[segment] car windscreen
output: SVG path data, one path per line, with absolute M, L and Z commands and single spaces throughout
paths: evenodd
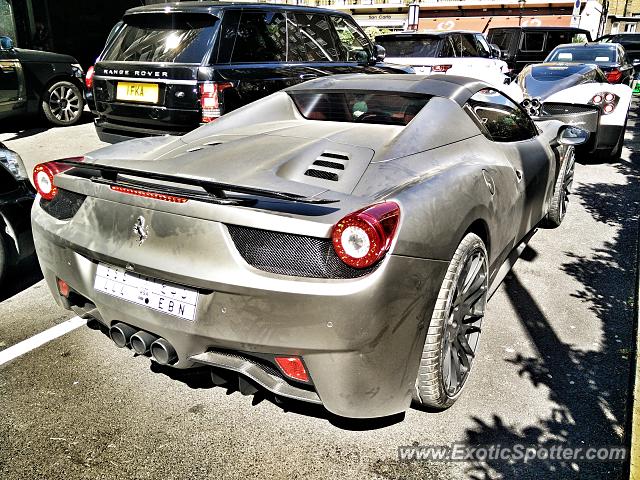
M 595 77 L 592 67 L 581 65 L 541 65 L 533 65 L 526 68 L 518 75 L 518 84 L 529 97 L 544 99 L 555 93 L 570 87 L 587 82 Z
M 374 93 L 359 91 L 348 92 L 319 91 L 315 92 L 288 92 L 301 114 L 307 119 L 339 122 L 383 124 L 404 126 L 408 124 L 428 102 L 429 97 L 422 95 L 410 95 L 392 92 Z
M 603 45 L 601 46 L 575 46 L 559 47 L 552 52 L 545 61 L 550 62 L 590 63 L 598 65 L 616 63 L 617 57 L 616 48 L 612 46 Z
M 441 40 L 439 36 L 399 36 L 380 36 L 376 37 L 376 43 L 385 48 L 387 57 L 437 57 L 439 45 Z
M 131 14 L 124 18 L 124 25 L 106 48 L 105 52 L 101 59 L 107 61 L 158 62 L 193 63 L 201 63 L 210 49 L 217 23 L 217 18 L 207 14 L 174 13 L 170 14 L 160 13 Z

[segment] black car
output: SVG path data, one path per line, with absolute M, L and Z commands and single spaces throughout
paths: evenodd
M 604 73 L 610 83 L 631 85 L 635 74 L 634 66 L 630 61 L 621 45 L 613 43 L 586 43 L 582 44 L 567 44 L 557 46 L 548 56 L 544 62 L 581 63 L 597 65 Z
M 640 60 L 640 33 L 619 33 L 617 34 L 613 34 L 605 35 L 596 40 L 597 42 L 608 43 L 616 43 L 621 45 L 624 49 L 630 61 L 632 62 Z
M 0 142 L 0 284 L 9 266 L 34 253 L 34 246 L 31 228 L 30 211 L 35 195 L 35 191 L 30 182 L 22 161 L 17 153 L 8 149 Z
M 15 48 L 10 37 L 2 36 L 0 40 L 0 119 L 16 115 L 41 113 L 51 123 L 57 126 L 71 126 L 80 120 L 84 106 L 83 81 L 84 72 L 76 59 L 70 56 L 56 53 Z
M 587 30 L 571 27 L 497 27 L 488 29 L 487 39 L 489 43 L 498 47 L 502 53 L 502 58 L 506 61 L 513 73 L 519 73 L 526 65 L 542 62 L 557 45 L 579 41 L 591 41 L 591 33 Z
M 94 123 L 101 140 L 112 142 L 148 135 L 183 134 L 230 111 L 289 86 L 321 76 L 345 73 L 400 73 L 413 72 L 409 67 L 393 67 L 380 63 L 384 58 L 383 49 L 374 46 L 362 30 L 348 14 L 317 8 L 267 4 L 238 4 L 215 2 L 182 2 L 178 4 L 152 5 L 130 9 L 125 13 L 122 23 L 116 26 L 91 73 L 90 107 L 97 116 Z

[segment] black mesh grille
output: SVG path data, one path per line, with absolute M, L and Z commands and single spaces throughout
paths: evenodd
M 246 262 L 258 269 L 274 273 L 291 276 L 317 278 L 342 279 L 357 278 L 368 274 L 377 268 L 378 264 L 365 269 L 358 269 L 350 267 L 340 260 L 334 250 L 330 239 L 321 238 L 270 231 L 232 225 L 227 225 L 230 234 L 239 252 Z
M 86 196 L 81 194 L 61 189 L 59 189 L 57 195 L 50 201 L 41 198 L 40 205 L 43 210 L 55 218 L 61 220 L 67 220 L 72 218 L 77 212 L 85 200 Z
M 338 174 L 322 170 L 312 169 L 308 169 L 305 173 L 306 176 L 310 176 L 327 180 L 336 181 L 339 179 Z
M 543 104 L 542 110 L 543 114 L 548 115 L 558 115 L 577 114 L 588 113 L 596 111 L 597 109 L 593 107 L 584 106 L 580 105 L 558 104 Z

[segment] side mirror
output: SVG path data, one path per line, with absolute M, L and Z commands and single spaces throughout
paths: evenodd
M 376 62 L 382 62 L 384 61 L 386 56 L 386 52 L 385 48 L 380 45 L 376 44 L 377 45 L 374 45 L 375 54 L 375 58 Z
M 13 48 L 13 42 L 11 38 L 7 36 L 0 36 L 0 50 L 12 50 Z
M 504 56 L 503 55 L 500 48 L 496 45 L 492 43 L 489 47 L 490 49 L 491 57 L 496 59 L 500 59 Z
M 559 129 L 557 140 L 559 144 L 563 145 L 574 146 L 582 145 L 586 143 L 589 139 L 590 135 L 589 131 L 583 129 L 578 127 L 569 125 L 565 125 Z

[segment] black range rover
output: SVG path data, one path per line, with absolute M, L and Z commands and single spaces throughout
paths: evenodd
M 99 136 L 103 141 L 114 142 L 147 135 L 183 134 L 230 111 L 288 86 L 320 76 L 344 73 L 398 73 L 411 72 L 410 68 L 382 64 L 384 50 L 372 44 L 362 30 L 349 15 L 324 9 L 286 5 L 208 2 L 182 2 L 177 4 L 153 5 L 127 10 L 122 21 L 114 29 L 92 72 L 88 73 L 91 90 L 88 96 L 90 106 L 96 115 L 95 124 Z

